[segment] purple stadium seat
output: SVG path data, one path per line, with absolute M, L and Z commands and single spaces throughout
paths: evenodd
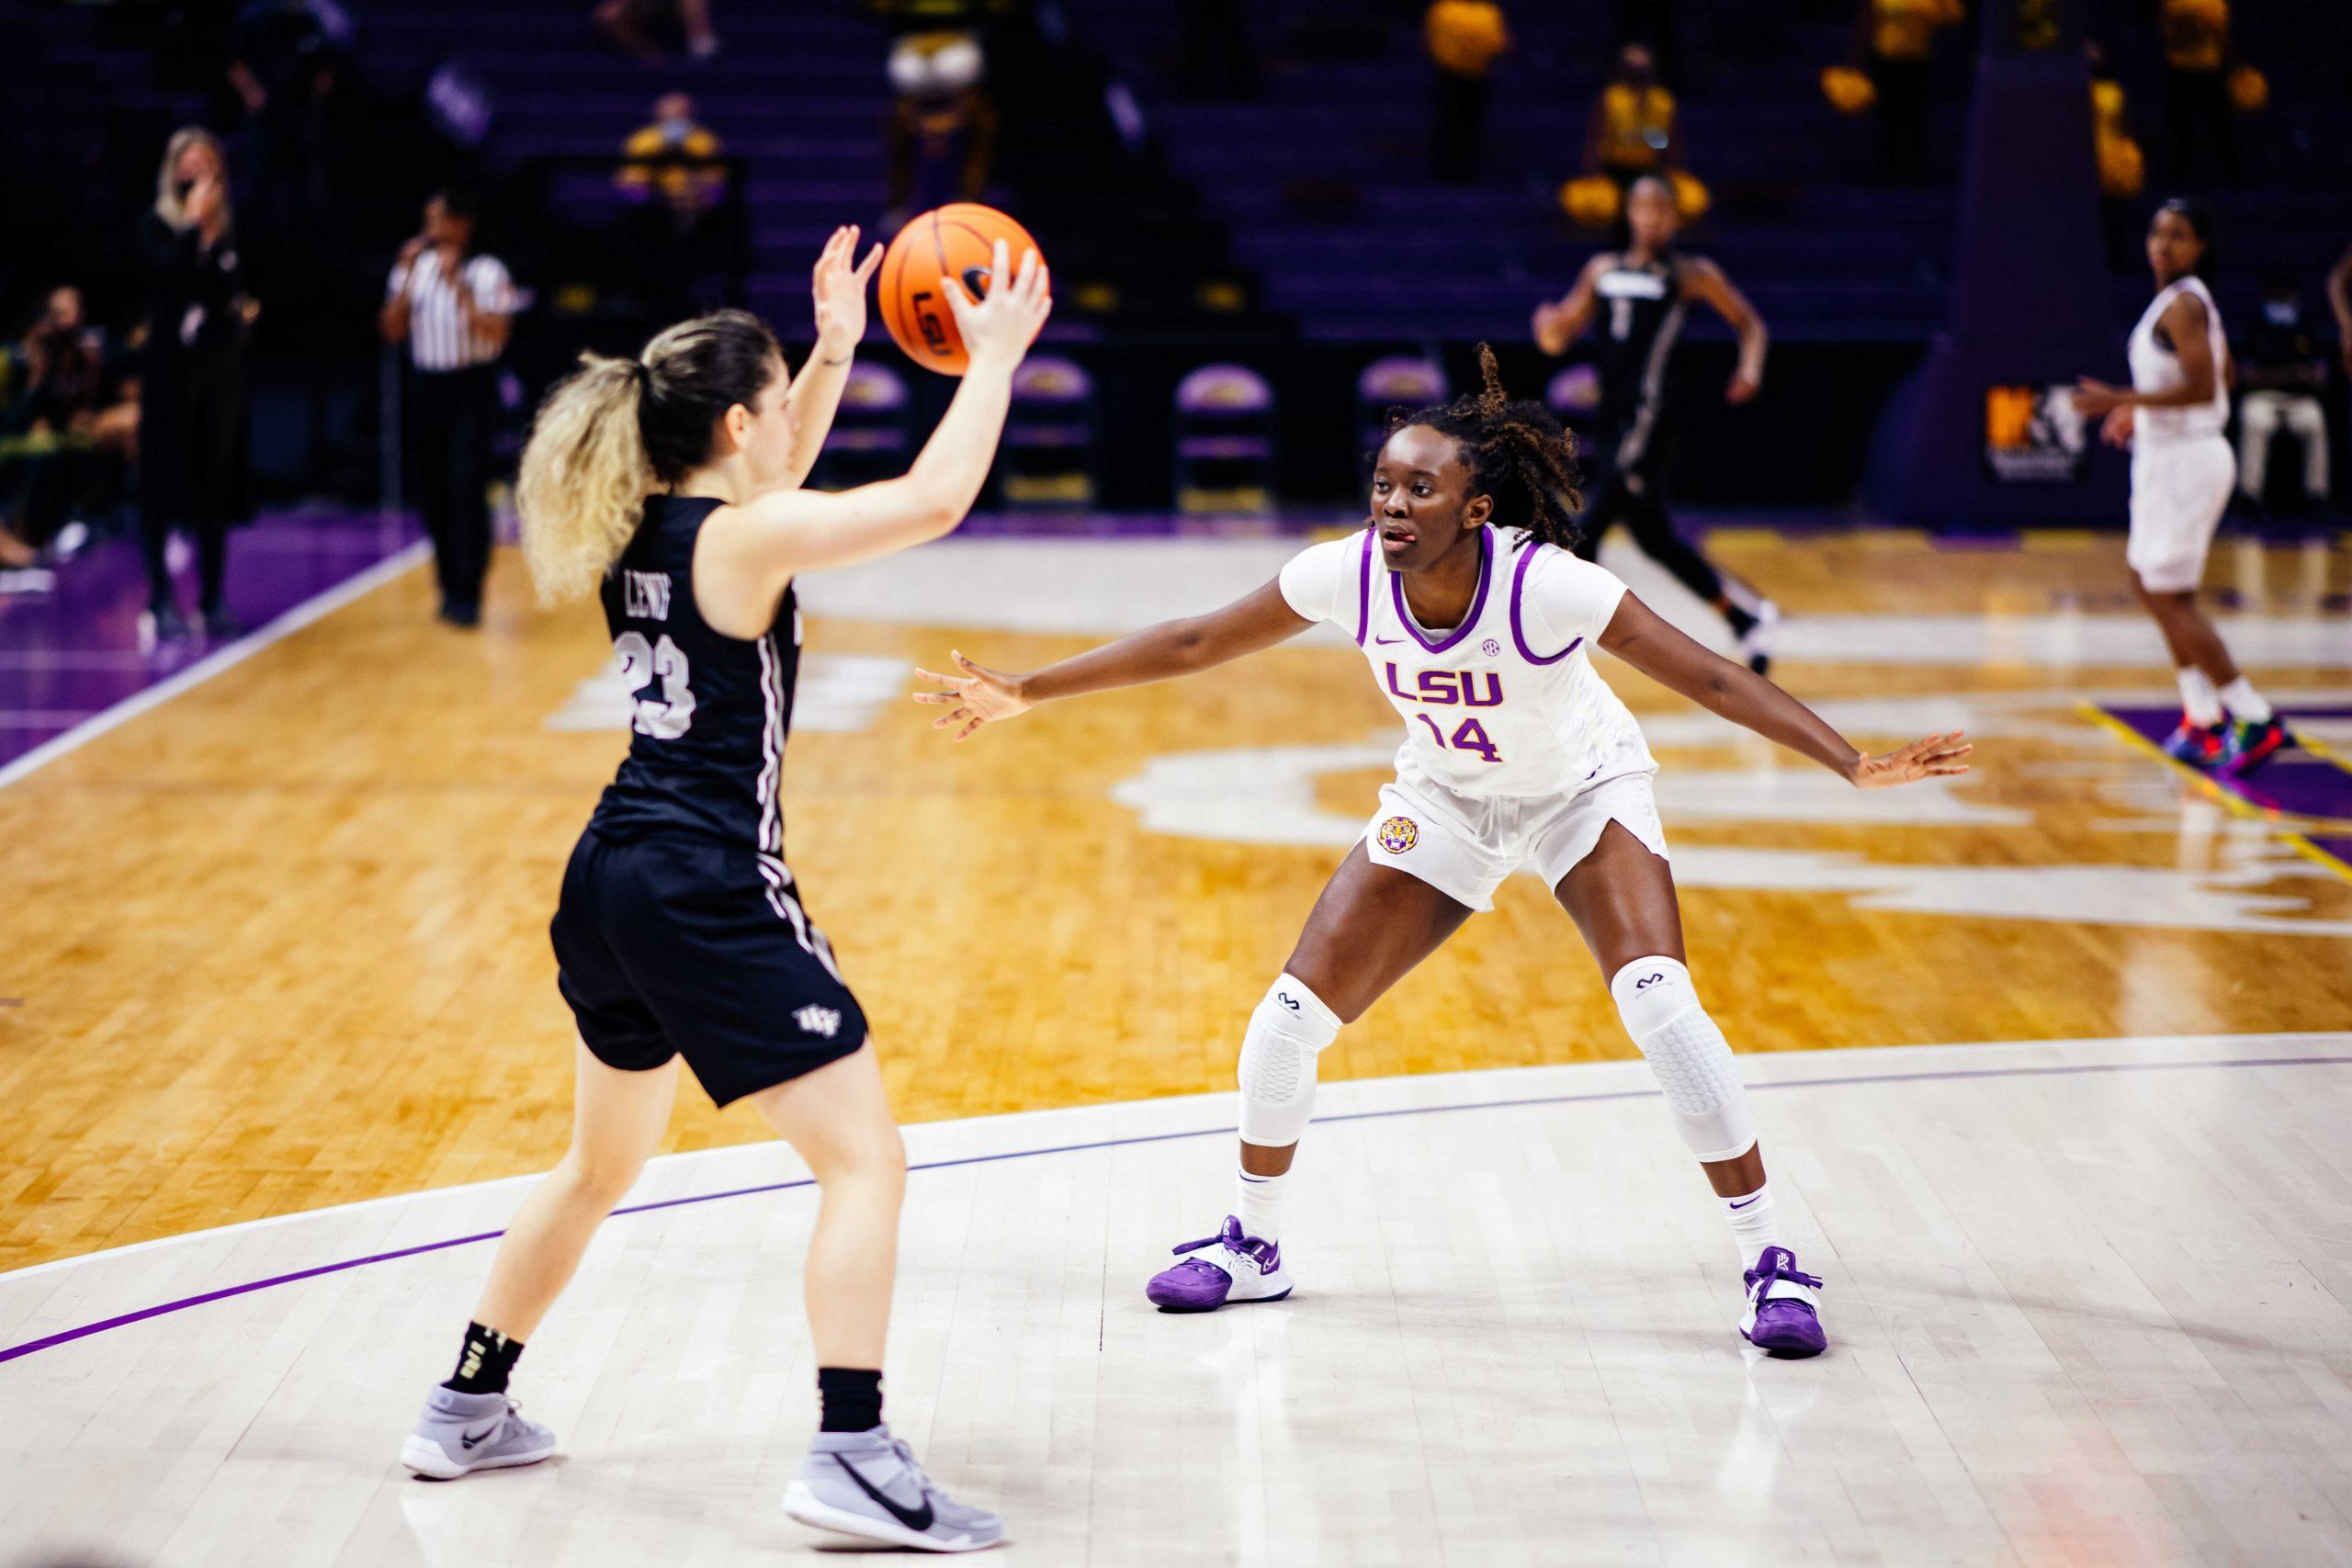
M 1031 355 L 1015 371 L 1003 443 L 1006 460 L 1000 489 L 1006 502 L 1026 505 L 1091 505 L 1095 497 L 1095 391 L 1092 378 L 1081 365 L 1058 355 Z
M 894 476 L 903 470 L 914 446 L 910 423 L 913 398 L 901 374 L 887 366 L 860 362 L 851 369 L 820 464 L 821 479 L 830 485 L 850 485 Z
M 1443 401 L 1451 394 L 1442 368 L 1431 359 L 1417 356 L 1394 355 L 1374 360 L 1358 376 L 1357 389 L 1360 436 L 1364 451 L 1375 451 L 1385 439 L 1391 411 Z
M 1224 364 L 1203 367 L 1183 378 L 1174 395 L 1176 495 L 1179 510 L 1188 513 L 1261 513 L 1272 510 L 1274 489 L 1274 400 L 1272 387 L 1261 375 L 1242 366 Z
M 1577 365 L 1565 368 L 1552 378 L 1547 387 L 1545 396 L 1547 406 L 1563 420 L 1571 422 L 1579 417 L 1589 417 L 1600 405 L 1601 390 L 1597 370 L 1589 365 Z

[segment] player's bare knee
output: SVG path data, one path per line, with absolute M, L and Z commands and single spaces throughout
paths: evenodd
M 1673 958 L 1653 954 L 1625 964 L 1613 975 L 1610 987 L 1625 1028 L 1648 1062 L 1686 1145 L 1703 1164 L 1736 1159 L 1755 1145 L 1756 1138 L 1737 1065 L 1721 1032 L 1701 1004 L 1685 965 Z
M 604 1153 L 574 1145 L 550 1175 L 565 1183 L 575 1201 L 608 1211 L 620 1203 L 636 1182 L 644 1167 L 643 1157 Z

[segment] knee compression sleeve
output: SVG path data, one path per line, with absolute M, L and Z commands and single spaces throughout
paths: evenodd
M 1684 964 L 1666 957 L 1645 957 L 1626 965 L 1612 977 L 1611 988 L 1626 1030 L 1648 1061 L 1687 1146 L 1703 1162 L 1729 1160 L 1747 1152 L 1756 1140 L 1737 1066 L 1722 1033 L 1701 1005 Z
M 1315 1089 L 1317 1055 L 1335 1039 L 1341 1022 L 1310 989 L 1286 973 L 1276 981 L 1250 1018 L 1239 1058 L 1240 1137 L 1246 1143 L 1277 1148 L 1297 1143 L 1310 1118 Z

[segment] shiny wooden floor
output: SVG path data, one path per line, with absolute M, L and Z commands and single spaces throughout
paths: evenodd
M 1555 1568 L 1561 1564 L 2341 1564 L 2352 1545 L 2352 1214 L 2342 1128 L 2352 1114 L 2352 1032 L 1774 1053 L 1748 1068 L 1790 1242 L 1824 1277 L 1829 1356 L 1766 1361 L 1732 1335 L 1739 1292 L 1727 1236 L 1638 1062 L 1587 1063 L 1332 1084 L 1287 1213 L 1289 1302 L 1206 1316 L 1154 1312 L 1139 1286 L 1228 1196 L 1228 1097 L 1159 1100 L 915 1126 L 889 1377 L 891 1420 L 951 1490 L 1003 1513 L 1012 1562 L 1041 1568 Z M 789 1155 L 773 1143 L 658 1160 L 597 1240 L 519 1368 L 515 1392 L 560 1439 L 549 1463 L 440 1485 L 409 1478 L 394 1459 L 424 1388 L 446 1372 L 455 1323 L 524 1184 L 459 1187 L 103 1252 L 0 1277 L 0 1344 L 51 1342 L 0 1367 L 0 1560 L 307 1568 L 818 1563 L 832 1554 L 776 1506 L 808 1440 L 813 1354 L 792 1303 L 816 1201 Z
M 544 934 L 564 855 L 622 747 L 616 730 L 552 728 L 603 659 L 594 611 L 530 609 L 517 562 L 501 559 L 483 633 L 465 637 L 433 623 L 425 573 L 415 570 L 0 791 L 0 1100 L 11 1109 L 0 1193 L 0 1269 L 227 1223 L 541 1169 L 560 1152 L 569 1111 L 569 1031 Z M 2084 694 L 2167 690 L 2154 634 L 2131 623 L 2116 540 L 2061 535 L 2017 550 L 1950 551 L 1901 533 L 1786 538 L 1762 532 L 1717 536 L 1721 558 L 1772 592 L 1791 616 L 1782 681 L 1874 745 L 1960 721 L 1981 733 L 1978 773 L 1908 804 L 1818 794 L 1826 779 L 1603 660 L 1651 730 L 1699 983 L 1740 1050 L 2342 1028 L 2352 1021 L 2352 884 L 2281 844 L 2272 824 L 2232 818 L 2079 714 Z M 912 705 L 854 691 L 833 732 L 796 734 L 786 774 L 789 855 L 876 1024 L 895 1102 L 910 1122 L 1222 1089 L 1240 1028 L 1338 855 L 1329 829 L 1368 811 L 1395 724 L 1351 649 L 1297 645 L 1193 682 L 1102 697 L 948 748 Z M 1527 878 L 1324 1057 L 1329 1078 L 1630 1057 L 1604 988 L 1545 891 Z M 892 612 L 909 578 L 811 593 L 810 647 L 867 682 L 954 647 L 1014 668 L 1078 649 L 1126 613 L 1034 566 L 1032 545 L 953 545 L 967 611 Z M 2344 550 L 2223 550 L 2210 581 L 2238 592 L 2248 664 L 2268 687 L 2346 699 Z M 1301 779 L 1303 832 L 1283 842 L 1186 821 L 1185 777 L 1227 780 L 1244 799 L 1270 748 L 1324 749 Z M 754 1117 L 684 1096 L 671 1146 L 695 1149 L 763 1137 Z M 1072 603 L 1024 624 L 1021 586 Z M 1261 578 L 1281 547 L 1233 546 Z

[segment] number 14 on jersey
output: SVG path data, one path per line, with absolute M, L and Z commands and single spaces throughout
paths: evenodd
M 1487 762 L 1499 762 L 1501 759 L 1493 742 L 1476 718 L 1466 718 L 1453 730 L 1450 741 L 1432 716 L 1416 713 L 1413 716 L 1427 725 L 1439 747 L 1476 753 Z

